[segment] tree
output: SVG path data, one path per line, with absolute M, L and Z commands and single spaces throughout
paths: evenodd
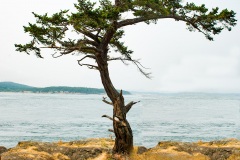
M 42 48 L 52 49 L 56 52 L 52 55 L 55 58 L 69 54 L 78 53 L 82 56 L 78 63 L 81 66 L 86 66 L 90 69 L 97 70 L 100 74 L 101 80 L 110 102 L 104 98 L 103 101 L 113 106 L 113 117 L 102 115 L 113 121 L 113 131 L 116 137 L 113 153 L 124 153 L 129 154 L 133 148 L 133 136 L 131 128 L 126 118 L 127 114 L 133 105 L 137 103 L 133 101 L 125 105 L 124 98 L 121 91 L 117 91 L 112 83 L 109 75 L 108 64 L 109 61 L 121 61 L 124 63 L 131 62 L 136 65 L 140 72 L 148 78 L 150 78 L 149 73 L 145 72 L 144 68 L 138 60 L 132 58 L 133 51 L 129 50 L 128 47 L 120 40 L 124 35 L 124 27 L 143 22 L 148 24 L 155 23 L 163 19 L 173 19 L 177 21 L 185 22 L 189 31 L 198 31 L 204 35 L 209 40 L 213 40 L 213 35 L 219 34 L 224 29 L 231 30 L 231 27 L 236 25 L 235 12 L 231 10 L 225 9 L 220 11 L 217 7 L 210 10 L 203 5 L 198 6 L 193 3 L 186 3 L 179 0 L 117 0 L 113 1 L 109 0 L 99 0 L 99 3 L 95 3 L 88 0 L 79 0 L 75 6 L 77 13 L 71 13 L 67 10 L 63 10 L 50 16 L 47 14 L 41 15 L 33 13 L 37 21 L 34 24 L 30 23 L 24 27 L 24 31 L 32 37 L 32 42 L 25 44 L 15 44 L 16 50 L 30 54 L 30 52 L 36 53 L 37 57 L 42 58 Z M 75 33 L 77 38 L 69 37 L 69 29 Z M 112 56 L 112 48 L 120 56 Z M 92 64 L 83 62 L 87 59 L 92 59 Z M 130 17 L 121 16 L 127 12 Z

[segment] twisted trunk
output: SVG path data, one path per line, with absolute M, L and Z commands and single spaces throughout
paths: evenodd
M 96 60 L 98 64 L 100 74 L 103 86 L 108 96 L 112 102 L 113 106 L 113 127 L 115 135 L 115 144 L 113 149 L 113 153 L 128 154 L 130 153 L 133 148 L 133 137 L 131 128 L 126 118 L 127 109 L 126 109 L 124 101 L 124 98 L 122 94 L 122 91 L 118 92 L 113 85 L 110 78 L 109 74 L 107 61 L 105 61 L 100 55 Z
M 114 132 L 116 137 L 115 140 L 115 144 L 113 150 L 113 152 L 117 153 L 121 153 L 128 154 L 132 151 L 133 147 L 133 137 L 131 128 L 126 118 L 126 109 L 124 103 L 124 99 L 122 95 L 122 90 L 119 95 L 113 104 L 114 104 L 113 115 L 113 122 Z

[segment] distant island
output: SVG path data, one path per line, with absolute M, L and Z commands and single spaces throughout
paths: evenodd
M 40 93 L 72 93 L 89 94 L 104 94 L 106 93 L 104 89 L 93 88 L 81 87 L 76 87 L 58 86 L 53 86 L 41 88 L 30 86 L 22 84 L 11 82 L 0 82 L 0 92 L 23 92 Z M 130 94 L 130 92 L 126 91 L 124 91 L 122 92 L 126 95 Z

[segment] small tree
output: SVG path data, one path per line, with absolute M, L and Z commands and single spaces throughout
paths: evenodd
M 42 48 L 46 48 L 53 49 L 56 53 L 52 55 L 55 58 L 72 53 L 79 53 L 84 56 L 77 62 L 81 66 L 86 66 L 90 69 L 96 69 L 100 74 L 102 83 L 109 98 L 110 102 L 105 99 L 103 101 L 113 106 L 113 117 L 103 115 L 113 121 L 113 131 L 115 134 L 115 144 L 113 150 L 114 153 L 122 153 L 129 154 L 133 148 L 133 136 L 131 128 L 126 118 L 127 114 L 133 105 L 137 103 L 133 101 L 125 105 L 124 98 L 121 91 L 117 91 L 111 81 L 108 68 L 108 61 L 114 61 L 131 62 L 136 65 L 142 74 L 149 78 L 149 73 L 145 72 L 139 61 L 132 58 L 133 51 L 129 50 L 125 44 L 120 41 L 124 34 L 124 27 L 143 22 L 148 24 L 155 23 L 162 19 L 172 19 L 185 22 L 189 31 L 198 31 L 205 35 L 208 40 L 213 40 L 212 36 L 219 33 L 224 29 L 231 30 L 231 27 L 236 25 L 235 13 L 226 9 L 221 11 L 216 7 L 209 11 L 204 5 L 197 6 L 193 3 L 184 3 L 180 0 L 117 0 L 113 1 L 107 0 L 99 0 L 99 4 L 94 3 L 89 0 L 79 0 L 75 6 L 77 13 L 69 13 L 68 10 L 63 10 L 50 16 L 47 14 L 41 15 L 33 13 L 36 19 L 36 24 L 29 23 L 28 26 L 24 26 L 24 31 L 28 33 L 32 37 L 32 41 L 24 45 L 19 44 L 15 44 L 16 50 L 30 54 L 30 52 L 36 53 L 37 57 L 42 58 Z M 68 30 L 73 30 L 77 38 L 69 37 Z M 120 56 L 114 56 L 110 53 L 110 49 L 114 49 Z M 93 60 L 92 64 L 82 62 L 87 59 Z M 130 18 L 124 18 L 123 13 L 128 13 Z

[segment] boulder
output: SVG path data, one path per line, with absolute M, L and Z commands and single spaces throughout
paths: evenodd
M 147 151 L 147 148 L 143 146 L 138 146 L 137 154 L 142 154 Z
M 3 146 L 0 146 L 0 155 L 8 150 L 7 149 L 7 148 Z

